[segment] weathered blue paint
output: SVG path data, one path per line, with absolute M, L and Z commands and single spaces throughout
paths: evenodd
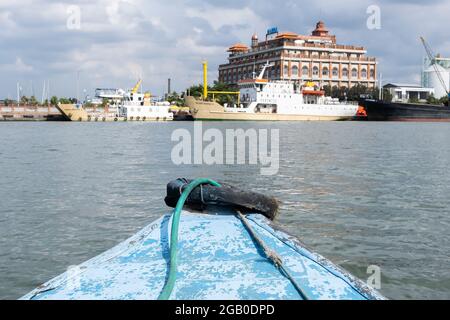
M 192 213 L 183 211 L 180 222 L 177 281 L 170 299 L 192 299 L 197 300 L 220 299 L 257 299 L 300 299 L 299 294 L 288 279 L 283 276 L 255 245 L 241 221 L 235 215 L 219 210 L 214 210 L 206 214 Z M 168 271 L 171 216 L 167 215 L 151 224 L 135 235 L 112 249 L 80 265 L 77 272 L 65 273 L 53 279 L 26 295 L 21 299 L 156 299 L 162 290 Z M 247 215 L 252 228 L 267 245 L 281 256 L 288 270 L 310 299 L 384 299 L 381 295 L 360 281 L 319 255 L 307 249 L 295 238 L 280 230 L 262 215 Z

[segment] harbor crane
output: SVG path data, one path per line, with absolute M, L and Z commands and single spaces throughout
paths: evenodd
M 138 79 L 140 80 L 136 83 L 135 87 L 131 90 L 131 93 L 135 94 L 136 93 L 137 93 L 142 83 L 142 79 Z
M 212 94 L 214 101 L 215 95 L 219 94 L 232 95 L 236 95 L 237 97 L 237 103 L 239 106 L 240 102 L 240 92 L 238 91 L 212 91 L 208 90 L 208 83 L 207 79 L 208 75 L 208 63 L 205 59 L 202 63 L 203 67 L 203 100 L 207 100 L 209 94 Z
M 436 60 L 435 62 L 436 56 L 427 42 L 426 42 L 425 38 L 421 36 L 420 39 L 423 45 L 428 57 L 430 61 L 433 66 L 437 76 L 447 95 L 447 103 L 449 103 L 450 99 L 450 93 L 440 72 L 437 65 Z

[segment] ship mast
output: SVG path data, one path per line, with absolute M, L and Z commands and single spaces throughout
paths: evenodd
M 274 64 L 267 61 L 265 65 L 263 65 L 263 67 L 258 77 L 257 78 L 257 79 L 262 80 L 264 78 L 264 74 L 267 68 L 275 66 L 274 65 Z

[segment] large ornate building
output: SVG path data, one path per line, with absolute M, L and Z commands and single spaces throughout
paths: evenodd
M 325 85 L 344 87 L 350 87 L 360 84 L 373 88 L 377 83 L 377 63 L 375 58 L 366 56 L 366 51 L 363 47 L 336 44 L 336 37 L 330 34 L 321 20 L 310 36 L 301 35 L 289 32 L 278 33 L 276 29 L 269 30 L 264 41 L 259 41 L 257 35 L 253 35 L 250 48 L 243 44 L 236 44 L 228 49 L 229 54 L 228 63 L 219 66 L 219 81 L 229 84 L 234 84 L 243 79 L 252 78 L 255 71 L 257 73 L 268 60 L 273 66 L 267 70 L 265 76 L 272 80 L 289 80 L 301 82 L 310 81 L 321 87 Z

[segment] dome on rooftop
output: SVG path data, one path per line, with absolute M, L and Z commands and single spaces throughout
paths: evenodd
M 317 22 L 315 30 L 312 33 L 313 36 L 327 36 L 329 31 L 327 29 L 325 26 L 325 23 L 322 21 L 318 21 L 320 22 Z

